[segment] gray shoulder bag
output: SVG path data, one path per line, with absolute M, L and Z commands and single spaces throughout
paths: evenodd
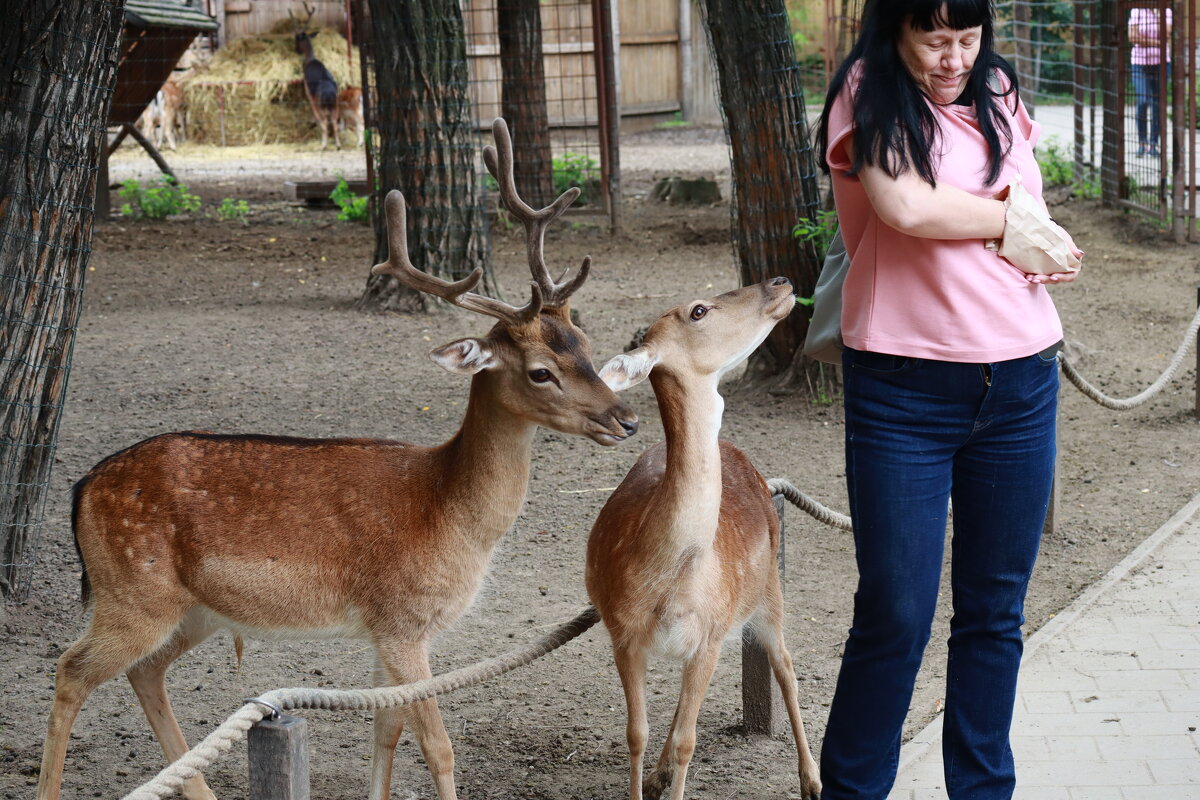
M 830 244 L 813 295 L 813 315 L 810 320 L 803 348 L 804 355 L 822 362 L 840 365 L 843 346 L 841 333 L 842 289 L 850 262 L 839 227 Z

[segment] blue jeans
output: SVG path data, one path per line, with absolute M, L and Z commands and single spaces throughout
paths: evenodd
M 903 724 L 934 616 L 942 564 L 948 501 L 953 503 L 951 578 L 953 611 L 948 654 L 943 743 L 947 791 L 951 800 L 994 800 L 1012 797 L 1016 776 L 1008 739 L 1022 648 L 1023 604 L 1049 502 L 1054 468 L 1058 370 L 1053 355 L 1039 355 L 989 364 L 953 363 L 846 350 L 843 356 L 846 429 L 846 468 L 859 576 L 852 625 L 846 645 L 821 753 L 823 800 L 885 800 L 895 779 Z
M 1160 75 L 1160 64 L 1137 65 L 1133 64 L 1131 73 L 1136 106 L 1136 115 L 1138 139 L 1139 146 L 1158 146 L 1161 110 Z M 1170 76 L 1170 65 L 1167 64 L 1167 75 Z M 1146 134 L 1149 121 L 1149 135 Z

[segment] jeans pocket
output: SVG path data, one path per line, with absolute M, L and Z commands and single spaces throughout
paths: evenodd
M 1056 363 L 1058 354 L 1062 347 L 1064 341 L 1061 340 L 1042 351 L 1041 351 L 1034 356 L 1038 363 L 1049 366 Z
M 846 355 L 844 366 L 870 373 L 881 375 L 892 375 L 902 373 L 911 367 L 917 361 L 912 357 L 866 351 L 853 350 L 847 347 L 844 351 Z

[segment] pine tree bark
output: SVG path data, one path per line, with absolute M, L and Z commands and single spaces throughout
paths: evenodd
M 555 200 L 544 69 L 540 0 L 502 0 L 497 9 L 497 17 L 501 73 L 501 114 L 508 124 L 513 139 L 515 184 L 522 198 L 535 208 L 545 207 Z
M 0 37 L 0 150 L 6 163 L 0 171 L 0 302 L 4 303 L 0 335 L 0 389 L 3 393 L 0 421 L 0 592 L 9 598 L 23 593 L 33 538 L 39 525 L 52 465 L 93 230 L 97 172 L 105 137 L 105 123 L 114 83 L 124 11 L 124 0 L 31 0 L 3 12 L 6 33 Z
M 795 238 L 792 231 L 801 218 L 815 218 L 819 203 L 815 161 L 799 72 L 795 62 L 784 0 L 699 0 L 716 63 L 720 102 L 731 146 L 734 235 L 742 283 L 750 284 L 781 275 L 790 279 L 800 297 L 811 296 L 822 265 L 812 245 Z M 776 387 L 799 390 L 827 385 L 833 371 L 804 357 L 800 351 L 808 326 L 808 316 L 799 309 L 778 325 L 750 360 L 747 374 L 750 384 L 769 382 Z
M 436 276 L 457 281 L 478 266 L 485 268 L 483 291 L 495 292 L 487 256 L 486 215 L 478 200 L 475 169 L 477 138 L 471 113 L 463 15 L 456 0 L 370 0 L 372 53 L 377 100 L 374 113 L 382 137 L 372 204 L 376 245 L 374 263 L 387 259 L 387 238 L 382 199 L 390 189 L 401 189 L 408 204 L 410 257 L 415 267 Z M 356 305 L 361 310 L 423 310 L 427 299 L 390 276 L 371 276 Z

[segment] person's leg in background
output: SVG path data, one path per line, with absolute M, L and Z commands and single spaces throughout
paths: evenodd
M 1015 787 L 1015 773 L 1009 738 L 1022 645 L 1023 603 L 1037 553 L 1051 491 L 1055 457 L 1055 412 L 1058 390 L 1058 369 L 1054 360 L 1035 356 L 993 365 L 992 386 L 975 433 L 956 458 L 953 480 L 952 596 L 954 609 L 948 655 L 943 746 L 948 795 L 953 800 L 1009 800 Z
M 1163 73 L 1159 65 L 1146 65 L 1147 75 L 1147 81 L 1150 96 L 1149 109 L 1150 118 L 1149 122 L 1148 155 L 1152 157 L 1159 157 L 1160 136 L 1162 111 L 1162 93 L 1161 77 Z
M 1151 79 L 1147 70 L 1152 65 L 1135 64 L 1131 66 L 1131 74 L 1134 96 L 1138 143 L 1137 156 L 1147 155 L 1149 150 L 1148 121 L 1148 116 L 1151 103 Z

